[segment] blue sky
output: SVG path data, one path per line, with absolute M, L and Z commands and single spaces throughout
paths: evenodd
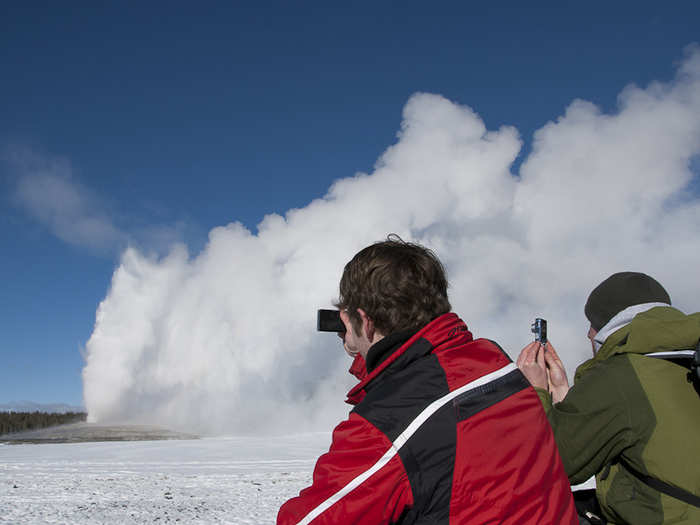
M 81 351 L 93 330 L 96 308 L 107 293 L 122 250 L 128 243 L 162 255 L 172 240 L 181 240 L 196 254 L 203 248 L 211 228 L 239 220 L 252 231 L 265 215 L 302 207 L 324 195 L 334 180 L 371 170 L 379 155 L 395 141 L 405 103 L 416 92 L 435 93 L 475 109 L 490 130 L 505 125 L 516 126 L 524 143 L 519 160 L 529 152 L 533 132 L 559 116 L 576 97 L 591 101 L 606 111 L 614 111 L 618 94 L 629 82 L 644 86 L 653 80 L 669 81 L 686 45 L 700 40 L 700 9 L 695 2 L 559 2 L 499 2 L 498 6 L 463 2 L 234 2 L 131 2 L 79 3 L 5 2 L 0 17 L 0 272 L 0 403 L 25 399 L 42 403 L 82 404 Z M 41 186 L 23 187 L 26 176 L 39 173 L 56 174 L 67 192 L 48 211 Z M 74 217 L 87 216 L 110 228 L 108 234 L 75 233 Z

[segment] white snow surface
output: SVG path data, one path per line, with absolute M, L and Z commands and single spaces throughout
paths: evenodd
M 310 484 L 313 467 L 318 456 L 327 451 L 331 440 L 330 433 L 322 432 L 280 437 L 229 437 L 180 440 L 45 444 L 0 445 L 0 523 L 22 524 L 65 523 L 94 524 L 191 523 L 274 524 L 277 512 L 282 503 Z

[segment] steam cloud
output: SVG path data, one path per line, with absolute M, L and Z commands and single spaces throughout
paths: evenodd
M 515 176 L 509 170 L 522 145 L 517 132 L 512 126 L 489 132 L 475 111 L 432 94 L 415 94 L 405 106 L 398 142 L 384 151 L 373 172 L 335 181 L 326 196 L 302 208 L 263 218 L 255 235 L 236 222 L 211 230 L 206 248 L 193 256 L 181 244 L 160 260 L 128 248 L 113 276 L 111 289 L 99 308 L 83 374 L 85 402 L 92 420 L 146 421 L 203 432 L 274 432 L 327 428 L 347 413 L 343 392 L 354 380 L 345 372 L 350 363 L 335 335 L 315 333 L 315 309 L 332 304 L 344 264 L 362 247 L 393 232 L 433 248 L 449 269 L 451 303 L 477 336 L 498 340 L 514 359 L 531 337 L 528 326 L 535 315 L 548 318 L 550 336 L 570 371 L 589 355 L 583 306 L 588 291 L 615 270 L 647 271 L 665 284 L 676 306 L 688 311 L 699 307 L 700 205 L 697 168 L 700 149 L 700 47 L 690 47 L 672 82 L 628 87 L 620 94 L 616 113 L 606 115 L 591 103 L 575 99 L 560 118 L 536 131 L 532 151 Z

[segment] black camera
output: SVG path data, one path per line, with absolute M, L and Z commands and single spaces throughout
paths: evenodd
M 340 318 L 340 312 L 336 310 L 319 309 L 317 315 L 317 331 L 342 333 L 346 331 L 345 325 Z
M 531 326 L 531 331 L 536 335 L 535 340 L 539 342 L 543 345 L 545 345 L 547 341 L 547 320 L 540 318 L 536 318 L 534 323 Z

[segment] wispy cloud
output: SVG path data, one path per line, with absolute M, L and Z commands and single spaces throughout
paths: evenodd
M 63 241 L 98 256 L 117 257 L 129 246 L 138 246 L 150 253 L 164 253 L 181 240 L 190 227 L 181 220 L 171 223 L 135 221 L 134 210 L 123 210 L 109 198 L 83 183 L 74 173 L 71 162 L 67 159 L 39 153 L 27 147 L 14 145 L 5 148 L 0 158 L 9 169 L 13 204 Z
M 26 147 L 6 148 L 3 157 L 13 173 L 14 187 L 14 201 L 16 205 L 62 240 L 100 255 L 116 255 L 126 248 L 128 241 L 128 235 L 115 225 L 108 210 L 101 197 L 84 185 L 74 177 L 70 162 L 65 159 L 40 155 Z

